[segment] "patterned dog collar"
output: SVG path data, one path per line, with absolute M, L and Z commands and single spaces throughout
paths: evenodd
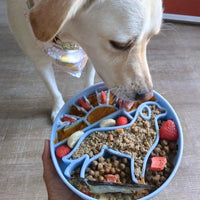
M 87 55 L 81 47 L 73 43 L 67 42 L 63 42 L 57 37 L 55 38 L 54 38 L 53 42 L 44 43 L 43 48 L 47 55 L 51 57 L 53 60 L 54 65 L 58 66 L 60 68 L 69 74 L 75 77 L 79 78 L 81 75 L 84 68 L 86 64 L 88 59 Z
M 71 75 L 75 77 L 80 78 L 80 77 L 88 59 L 87 55 L 81 47 L 77 44 L 69 42 L 64 42 L 60 40 L 58 36 L 57 36 L 50 42 L 43 42 L 37 41 L 38 44 L 48 56 L 52 58 L 52 62 L 61 69 Z M 27 0 L 26 3 L 26 10 L 25 14 L 27 17 L 30 10 L 38 0 Z M 30 23 L 28 19 L 28 23 Z

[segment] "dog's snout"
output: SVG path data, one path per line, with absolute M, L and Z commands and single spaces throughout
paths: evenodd
M 148 92 L 136 93 L 135 100 L 143 101 L 147 101 L 153 97 L 153 91 L 152 90 Z

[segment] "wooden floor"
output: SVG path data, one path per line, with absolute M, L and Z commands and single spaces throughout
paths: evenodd
M 51 102 L 50 97 L 43 83 L 37 75 L 32 65 L 19 48 L 9 30 L 5 10 L 5 0 L 0 0 L 0 200 L 24 200 L 31 199 L 36 200 L 47 199 L 45 187 L 42 177 L 42 170 L 41 156 L 43 148 L 43 143 L 45 138 L 50 138 L 51 126 L 50 116 L 51 106 Z M 200 26 L 187 25 L 164 24 L 163 29 L 159 35 L 152 39 L 148 47 L 148 59 L 154 83 L 155 90 L 164 96 L 172 105 L 176 111 L 181 121 L 184 134 L 184 152 L 182 161 L 179 169 L 175 177 L 168 187 L 154 199 L 161 200 L 199 200 L 200 191 L 200 109 Z M 60 90 L 61 90 L 66 101 L 72 96 L 82 89 L 82 80 L 72 78 L 56 70 L 56 76 Z M 100 80 L 97 77 L 96 82 Z

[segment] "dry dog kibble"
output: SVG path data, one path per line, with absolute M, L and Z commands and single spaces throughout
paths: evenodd
M 174 167 L 173 162 L 177 152 L 177 146 L 175 142 L 171 142 L 166 140 L 160 140 L 159 143 L 152 153 L 151 156 L 152 157 L 162 157 L 163 152 L 165 152 L 165 157 L 167 161 L 163 170 L 159 171 L 155 171 L 153 170 L 149 167 L 147 167 L 145 175 L 145 179 L 146 183 L 158 187 L 163 184 L 170 175 Z
M 113 157 L 106 157 L 108 158 L 100 157 L 91 163 L 91 167 L 90 165 L 86 170 L 86 178 L 90 179 L 91 180 L 103 181 L 114 182 L 122 183 L 125 179 L 125 183 L 132 183 L 131 176 L 130 161 L 126 158 L 119 158 L 115 156 L 111 156 Z
M 98 161 L 102 163 L 104 161 L 104 157 L 100 157 L 99 156 Z
M 102 170 L 103 169 L 103 165 L 100 163 L 99 163 L 97 168 L 98 170 Z
M 98 162 L 96 160 L 92 162 L 93 166 L 95 166 L 95 168 L 98 164 Z

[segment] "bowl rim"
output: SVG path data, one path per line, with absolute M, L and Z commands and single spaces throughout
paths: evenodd
M 96 88 L 97 89 L 102 86 L 106 88 L 105 84 L 103 82 L 99 82 L 82 90 L 75 95 L 66 102 L 59 112 L 53 124 L 51 132 L 50 143 L 50 147 L 51 157 L 55 168 L 58 174 L 62 180 L 68 187 L 70 189 L 77 195 L 82 198 L 86 200 L 96 200 L 95 198 L 91 197 L 88 196 L 84 194 L 70 184 L 65 177 L 63 172 L 62 171 L 55 154 L 55 149 L 54 138 L 55 130 L 57 126 L 57 121 L 58 121 L 61 114 L 68 104 L 68 102 L 70 102 L 76 99 L 80 96 L 91 90 Z M 139 200 L 148 200 L 156 196 L 171 182 L 175 175 L 180 165 L 183 153 L 183 149 L 184 143 L 182 128 L 178 116 L 173 108 L 170 104 L 164 97 L 154 90 L 154 95 L 159 99 L 158 104 L 163 107 L 166 108 L 167 106 L 167 111 L 171 111 L 174 116 L 174 120 L 177 126 L 179 134 L 179 138 L 177 143 L 179 147 L 177 153 L 176 157 L 177 157 L 176 161 L 176 165 L 175 165 L 173 170 L 170 175 L 164 183 L 153 192 L 149 194 L 148 195 L 138 199 Z M 161 105 L 164 104 L 165 106 Z

